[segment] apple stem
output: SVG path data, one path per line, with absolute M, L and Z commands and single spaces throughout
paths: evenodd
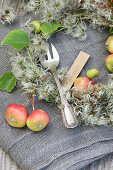
M 23 106 L 28 103 L 28 101 L 32 98 L 34 91 L 30 93 L 27 100 L 21 105 Z
M 98 82 L 98 77 L 96 77 L 95 79 L 96 85 Z
M 33 110 L 35 110 L 34 107 L 34 97 L 35 95 L 33 93 L 32 98 L 32 106 Z

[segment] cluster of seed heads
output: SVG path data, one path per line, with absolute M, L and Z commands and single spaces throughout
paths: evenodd
M 83 21 L 87 19 L 92 27 L 95 28 L 99 28 L 102 26 L 112 26 L 112 18 L 113 16 L 112 9 L 108 7 L 107 0 L 106 1 L 100 0 L 65 0 L 47 0 L 29 0 L 27 4 L 23 1 L 20 4 L 20 8 L 24 6 L 24 10 L 22 10 L 22 15 L 32 11 L 35 15 L 37 20 L 41 22 L 41 23 L 46 22 L 56 21 L 61 23 L 61 25 L 65 27 L 65 31 L 66 33 L 83 40 L 87 38 L 86 30 L 87 31 L 86 25 Z M 1 10 L 0 15 L 1 20 L 4 24 L 4 22 L 8 22 L 10 23 L 14 21 L 16 17 L 16 14 L 13 8 L 9 6 L 10 7 L 5 7 Z
M 34 11 L 37 19 L 40 23 L 47 22 L 55 21 L 59 22 L 66 28 L 65 31 L 66 33 L 83 40 L 87 37 L 86 31 L 87 29 L 84 19 L 88 19 L 91 23 L 95 27 L 103 25 L 103 21 L 107 23 L 111 23 L 111 10 L 107 9 L 106 2 L 95 0 L 86 0 L 80 3 L 77 3 L 77 0 L 54 0 L 56 1 L 51 0 L 45 1 L 47 0 L 30 0 L 25 8 L 24 13 L 27 12 Z M 56 84 L 52 75 L 49 71 L 45 70 L 40 63 L 40 59 L 44 56 L 48 48 L 47 38 L 42 38 L 42 33 L 36 34 L 34 31 L 34 27 L 30 24 L 31 20 L 22 26 L 22 30 L 28 33 L 29 38 L 30 42 L 29 46 L 27 50 L 25 49 L 18 51 L 11 52 L 11 59 L 12 71 L 18 81 L 18 85 L 27 93 L 31 92 L 35 89 L 37 93 L 38 101 L 43 99 L 49 102 L 54 102 L 60 109 L 60 97 L 57 89 Z M 66 92 L 66 96 L 73 109 L 75 114 L 81 122 L 92 125 L 96 124 L 100 125 L 104 125 L 113 124 L 113 110 L 112 106 L 113 102 L 113 76 L 111 73 L 110 79 L 107 86 L 101 84 L 95 85 L 95 90 L 88 89 L 87 91 L 81 94 L 77 94 L 74 88 Z M 65 70 L 61 70 L 57 73 L 60 80 L 63 80 L 64 76 L 65 76 L 66 72 Z M 13 20 L 8 20 L 6 21 L 10 22 Z M 9 10 L 10 15 L 12 15 Z
M 0 10 L 0 19 L 3 24 L 7 22 L 11 24 L 13 21 L 14 23 L 14 21 L 16 18 L 16 16 L 14 8 L 13 8 L 9 6 L 10 7 L 6 6 L 4 8 Z
M 92 88 L 94 89 L 89 89 L 86 91 L 82 93 L 77 94 L 77 93 L 74 88 L 67 92 L 67 98 L 70 103 L 71 104 L 75 114 L 81 122 L 87 125 L 111 125 L 109 124 L 113 125 L 113 76 L 111 73 L 110 78 L 108 84 L 109 85 L 97 84 Z M 75 97 L 78 96 L 79 96 L 79 98 Z

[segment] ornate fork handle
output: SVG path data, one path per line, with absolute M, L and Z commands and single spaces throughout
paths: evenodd
M 66 98 L 64 94 L 64 92 L 62 88 L 61 84 L 56 74 L 56 71 L 51 71 L 54 76 L 54 78 L 56 82 L 60 95 L 61 99 L 61 106 L 62 104 L 61 108 L 62 116 L 64 124 L 67 128 L 73 128 L 77 126 L 78 125 L 78 121 L 77 121 L 76 117 L 75 117 L 71 107 Z

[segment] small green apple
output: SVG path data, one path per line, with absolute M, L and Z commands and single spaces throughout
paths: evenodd
M 105 64 L 108 70 L 113 73 L 113 54 L 112 54 L 108 56 L 107 55 L 105 62 Z
M 40 28 L 41 26 L 39 22 L 37 21 L 33 21 L 32 20 L 31 25 L 33 25 L 37 34 L 38 33 L 40 32 Z
M 113 53 L 113 36 L 111 36 L 107 39 L 106 44 L 106 49 L 111 53 Z
M 93 68 L 92 69 L 87 71 L 87 73 L 86 73 L 88 78 L 95 78 L 99 76 L 99 71 L 97 69 Z

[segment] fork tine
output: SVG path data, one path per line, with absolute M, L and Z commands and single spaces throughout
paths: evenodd
M 51 47 L 53 55 L 53 59 L 54 58 L 59 61 L 59 55 L 54 45 L 51 43 Z
M 58 65 L 59 65 L 59 55 L 56 49 L 53 45 L 52 43 L 50 47 L 51 48 L 51 52 L 50 54 L 50 49 L 47 50 L 47 58 L 49 59 L 47 59 L 44 57 L 40 60 L 41 64 L 46 68 L 47 68 L 51 70 L 55 70 Z M 51 55 L 52 52 L 52 57 Z
M 50 52 L 48 48 L 47 55 L 49 61 L 51 58 L 52 58 Z
M 46 68 L 47 68 L 47 63 L 45 57 L 43 57 L 40 61 L 42 65 Z

